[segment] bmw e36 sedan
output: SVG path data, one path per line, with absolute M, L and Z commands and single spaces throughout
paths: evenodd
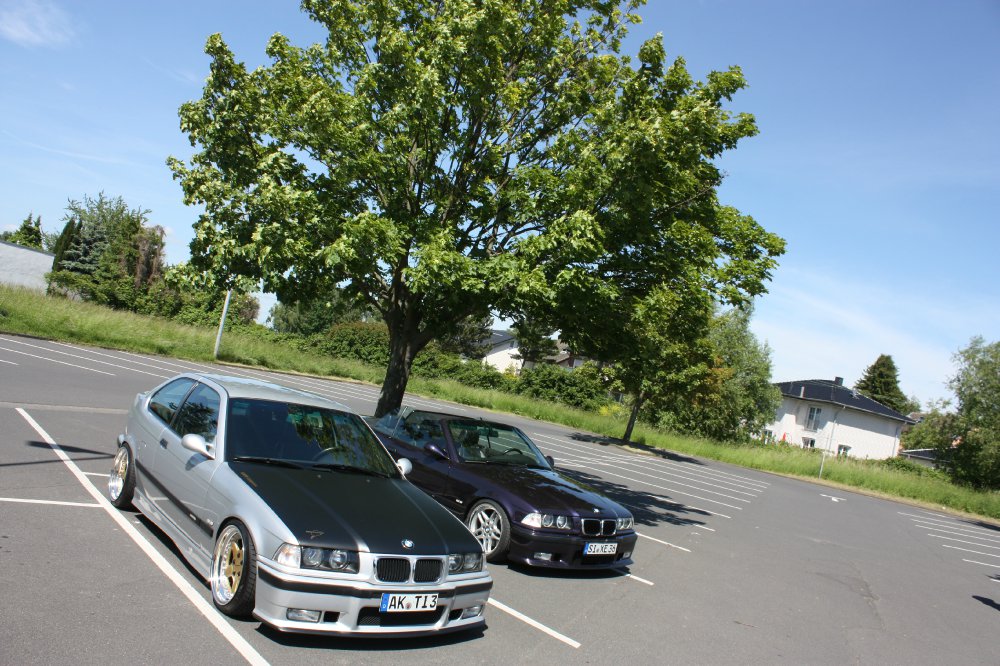
M 252 616 L 281 631 L 349 635 L 417 635 L 480 627 L 492 585 L 480 544 L 456 518 L 405 479 L 410 461 L 394 461 L 367 424 L 346 407 L 319 396 L 255 380 L 194 373 L 180 375 L 134 398 L 113 464 L 108 489 L 111 502 L 120 509 L 132 504 L 169 537 L 193 568 L 209 582 L 214 605 L 224 613 L 236 617 Z
M 481 543 L 489 562 L 509 560 L 532 566 L 582 570 L 624 567 L 631 564 L 637 538 L 632 514 L 622 506 L 556 470 L 553 464 L 519 428 L 499 422 L 405 408 L 368 421 L 393 455 L 411 462 L 412 470 L 407 478 L 462 520 Z

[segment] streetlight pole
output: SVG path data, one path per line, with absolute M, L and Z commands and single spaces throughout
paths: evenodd
M 218 358 L 225 321 L 227 315 L 231 297 L 232 289 L 228 289 L 219 325 L 214 350 L 214 358 Z

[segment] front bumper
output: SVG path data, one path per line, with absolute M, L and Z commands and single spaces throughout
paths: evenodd
M 617 568 L 632 565 L 631 557 L 638 537 L 634 530 L 608 537 L 591 537 L 569 534 L 560 534 L 535 530 L 518 525 L 513 525 L 508 559 L 533 566 L 584 570 Z M 615 555 L 582 555 L 586 543 L 615 543 L 617 546 Z M 551 559 L 537 557 L 538 553 L 550 555 Z
M 493 582 L 488 573 L 471 578 L 434 584 L 375 584 L 365 581 L 331 580 L 311 576 L 289 575 L 261 560 L 258 564 L 255 617 L 278 630 L 286 632 L 359 636 L 416 636 L 475 628 L 485 623 L 482 611 L 487 603 Z M 379 608 L 383 593 L 425 594 L 438 593 L 437 607 L 431 611 L 395 613 L 380 613 Z M 287 618 L 287 609 L 301 609 L 321 611 L 320 622 L 293 621 Z M 463 618 L 463 610 L 480 607 L 479 614 Z

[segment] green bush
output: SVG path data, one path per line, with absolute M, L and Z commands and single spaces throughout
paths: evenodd
M 558 402 L 585 410 L 594 410 L 609 402 L 607 391 L 602 381 L 599 368 L 594 363 L 588 363 L 572 371 L 568 371 L 552 364 L 542 364 L 522 371 L 514 388 L 518 394 L 537 399 Z

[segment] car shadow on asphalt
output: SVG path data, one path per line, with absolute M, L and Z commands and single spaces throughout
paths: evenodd
M 569 435 L 572 440 L 598 444 L 602 446 L 614 446 L 620 448 L 628 447 L 632 449 L 636 449 L 666 460 L 697 465 L 705 465 L 702 461 L 667 450 L 632 441 L 627 443 L 618 438 L 576 432 Z
M 709 512 L 668 500 L 661 496 L 633 489 L 619 483 L 611 482 L 597 476 L 577 470 L 558 468 L 559 472 L 587 486 L 601 494 L 623 505 L 631 511 L 637 525 L 655 526 L 664 523 L 681 526 L 704 525 L 704 521 L 696 519 L 692 516 L 710 516 Z
M 969 525 L 997 532 L 1000 532 L 1000 526 L 995 524 L 977 520 L 966 520 L 962 521 Z
M 482 637 L 488 626 L 483 626 L 473 629 L 420 637 L 402 638 L 390 638 L 386 636 L 368 638 L 362 637 L 343 637 L 287 633 L 281 632 L 261 623 L 257 630 L 258 634 L 280 645 L 287 647 L 321 650 L 343 650 L 373 652 L 402 652 L 410 650 L 422 650 L 468 642 Z

